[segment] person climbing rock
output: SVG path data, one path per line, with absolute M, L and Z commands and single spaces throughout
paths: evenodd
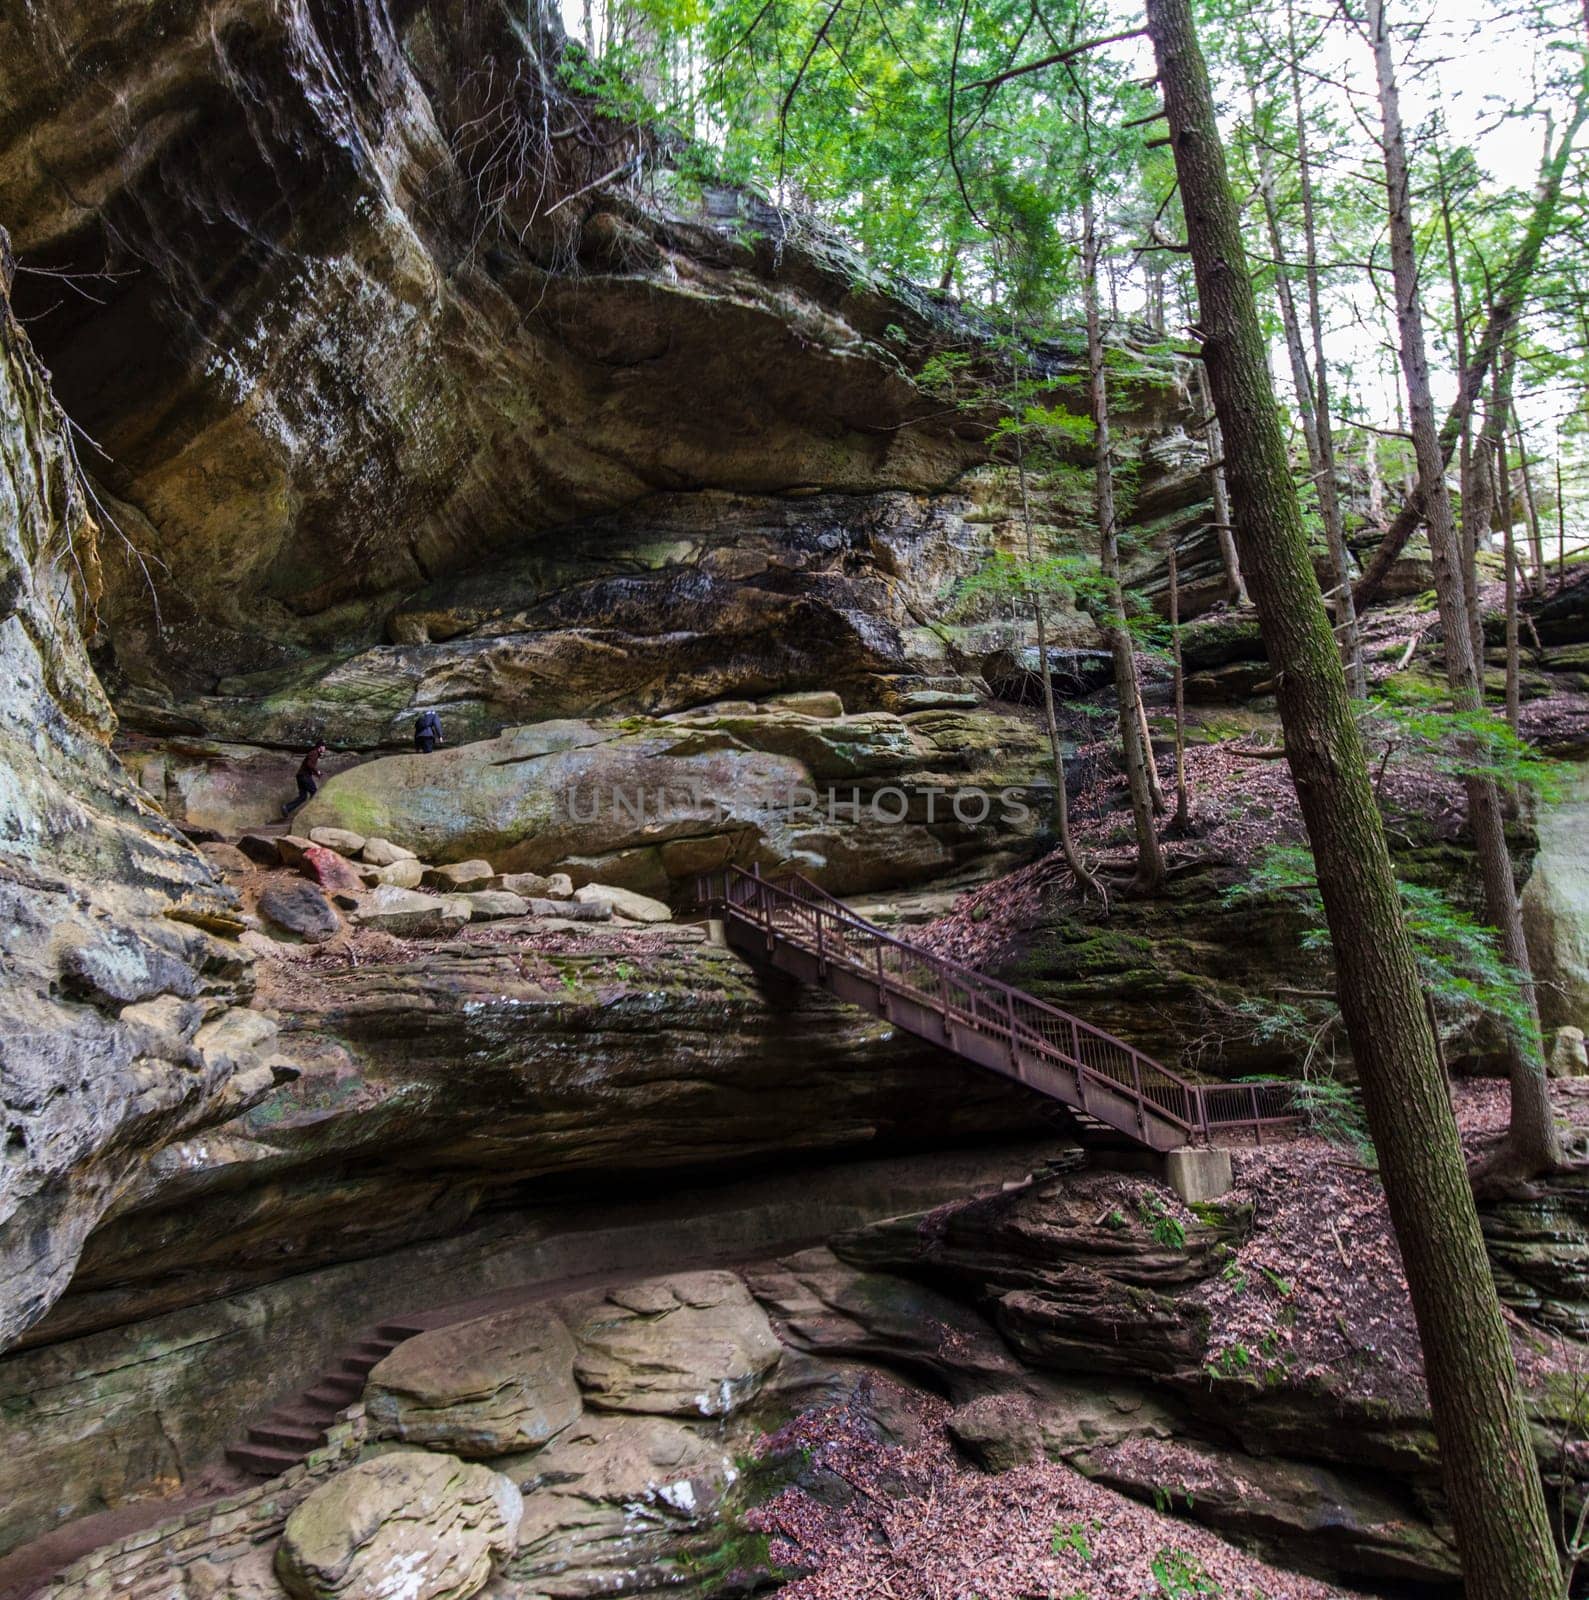
M 289 817 L 318 792 L 321 760 L 327 746 L 322 742 L 317 742 L 306 754 L 296 773 L 297 798 L 283 804 L 282 811 L 283 818 Z
M 417 753 L 430 753 L 440 744 L 444 742 L 439 716 L 434 709 L 426 709 L 420 714 L 415 727 L 415 747 Z

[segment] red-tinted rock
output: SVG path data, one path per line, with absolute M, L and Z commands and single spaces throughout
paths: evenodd
M 356 869 L 343 857 L 325 846 L 311 845 L 303 852 L 300 872 L 329 892 L 356 895 L 362 890 L 363 885 Z

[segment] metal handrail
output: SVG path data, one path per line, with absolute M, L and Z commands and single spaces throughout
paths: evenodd
M 928 1006 L 942 1016 L 946 1027 L 965 1027 L 1007 1043 L 1018 1060 L 1021 1052 L 1058 1063 L 1075 1076 L 1083 1101 L 1086 1082 L 1103 1087 L 1136 1106 L 1139 1124 L 1148 1113 L 1189 1137 L 1206 1136 L 1216 1127 L 1253 1129 L 1292 1120 L 1290 1085 L 1282 1082 L 1205 1085 L 1190 1082 L 1124 1041 L 1028 993 L 896 937 L 866 921 L 802 874 L 790 872 L 779 882 L 736 866 L 702 876 L 696 888 L 703 902 L 720 903 L 772 938 L 781 938 L 818 957 L 819 967 L 834 964 L 871 980 L 879 989 Z

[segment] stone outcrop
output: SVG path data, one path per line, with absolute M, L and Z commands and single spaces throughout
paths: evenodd
M 1037 733 L 1018 718 L 939 711 L 823 718 L 763 707 L 708 707 L 678 718 L 553 722 L 506 730 L 499 738 L 425 755 L 395 756 L 364 763 L 330 780 L 303 814 L 304 826 L 336 825 L 389 834 L 429 860 L 462 864 L 433 869 L 430 880 L 441 886 L 482 887 L 497 873 L 567 873 L 575 883 L 602 883 L 656 897 L 675 893 L 696 875 L 729 862 L 796 865 L 837 891 L 888 887 L 1014 856 L 1033 838 L 1041 809 L 1031 787 L 1042 769 Z
M 69 407 L 102 435 L 133 538 L 184 556 L 162 600 L 173 637 L 161 638 L 130 584 L 121 604 L 117 657 L 138 680 L 189 679 L 295 663 L 350 622 L 378 617 L 395 596 L 524 536 L 686 481 L 780 490 L 823 480 L 844 491 L 945 480 L 972 452 L 944 420 L 896 431 L 885 426 L 916 407 L 912 387 L 873 343 L 887 319 L 907 315 L 841 256 L 643 213 L 630 195 L 594 191 L 551 216 L 549 206 L 612 166 L 626 134 L 595 123 L 597 144 L 548 142 L 524 153 L 556 169 L 475 171 L 470 136 L 483 119 L 531 129 L 581 112 L 554 88 L 562 35 L 550 8 L 410 9 L 400 16 L 362 3 L 333 19 L 251 3 L 238 13 L 195 2 L 155 39 L 129 14 L 112 31 L 91 4 L 7 19 L 0 90 L 0 201 L 29 260 L 82 268 L 84 251 L 139 265 L 137 294 L 119 277 L 93 315 L 62 324 L 48 354 Z M 228 297 L 197 293 L 173 239 L 193 231 Z M 74 69 L 89 38 L 99 44 L 93 76 Z M 125 352 L 122 367 L 102 359 L 112 340 Z
M 366 1405 L 373 1433 L 471 1458 L 483 1458 L 536 1449 L 550 1441 L 581 1414 L 579 1392 L 574 1379 L 575 1346 L 564 1323 L 549 1310 L 523 1306 L 420 1335 L 403 1343 L 372 1370 L 366 1387 Z
M 234 1115 L 272 1089 L 269 1021 L 234 1008 L 250 989 L 235 900 L 203 858 L 145 802 L 109 749 L 115 717 L 89 665 L 80 627 L 100 603 L 100 540 L 64 420 L 9 305 L 9 280 L 0 276 L 0 773 L 0 916 L 5 954 L 0 989 L 0 1255 L 0 1347 L 44 1314 L 67 1283 L 88 1232 L 137 1182 L 151 1157 L 170 1142 Z
M 324 892 L 314 883 L 303 881 L 269 886 L 258 896 L 259 913 L 278 929 L 311 943 L 320 943 L 333 937 L 340 931 L 341 921 Z
M 606 1410 L 708 1418 L 728 1415 L 754 1395 L 782 1352 L 766 1316 L 734 1274 L 705 1271 L 640 1282 L 613 1289 L 581 1306 L 571 1323 L 578 1350 L 575 1371 L 591 1405 Z
M 1585 841 L 1589 820 L 1589 769 L 1576 765 L 1565 770 L 1562 795 L 1539 802 L 1536 821 L 1539 848 L 1521 897 L 1525 931 L 1537 984 L 1541 1021 L 1546 1029 L 1589 1026 L 1589 861 Z
M 347 1469 L 313 1491 L 289 1516 L 277 1551 L 275 1570 L 287 1592 L 297 1600 L 460 1600 L 478 1594 L 514 1546 L 524 1505 L 517 1487 L 503 1475 L 443 1454 L 404 1451 L 383 1455 Z
M 630 951 L 544 954 L 538 922 L 527 922 L 507 941 L 424 944 L 322 965 L 262 959 L 259 1000 L 281 1024 L 280 1046 L 299 1074 L 242 1118 L 166 1151 L 90 1243 L 70 1294 L 40 1333 L 56 1338 L 276 1278 L 287 1260 L 297 1272 L 459 1229 L 482 1205 L 543 1187 L 610 1184 L 616 1177 L 675 1173 L 780 1154 L 854 1149 L 1031 1129 L 1034 1115 L 1025 1091 L 964 1067 L 821 995 L 762 981 L 733 956 L 692 940 L 638 957 Z M 454 901 L 416 894 L 431 914 Z
M 523 1464 L 500 1462 L 525 1490 L 525 1515 L 520 1527 L 519 1548 L 503 1575 L 523 1592 L 573 1596 L 639 1592 L 652 1585 L 676 1593 L 691 1577 L 691 1557 L 710 1557 L 723 1545 L 724 1529 L 719 1519 L 736 1468 L 720 1442 L 667 1417 L 588 1414 L 542 1451 Z
M 463 1302 L 471 1302 L 588 1276 L 594 1259 L 617 1278 L 640 1278 L 732 1259 L 746 1260 L 907 1208 L 929 1206 L 1022 1176 L 1047 1150 L 1024 1143 L 769 1171 L 727 1186 L 651 1172 L 639 1205 L 609 1182 L 580 1197 L 565 1191 L 556 1205 L 466 1216 L 427 1181 L 403 1189 L 394 1178 L 344 1207 L 335 1181 L 323 1180 L 301 1199 L 333 1210 L 327 1224 L 344 1235 L 339 1251 L 322 1238 L 308 1250 L 292 1243 L 284 1253 L 298 1270 L 284 1277 L 277 1258 L 252 1287 L 213 1270 L 183 1277 L 178 1236 L 189 1225 L 180 1209 L 144 1241 L 166 1235 L 170 1247 L 133 1299 L 112 1290 L 97 1297 L 112 1326 L 9 1353 L 0 1361 L 0 1413 L 6 1417 L 6 1451 L 0 1459 L 0 1552 L 48 1532 L 63 1520 L 200 1484 L 222 1450 L 289 1393 L 308 1387 L 366 1327 L 392 1315 Z M 249 1208 L 265 1222 L 260 1237 L 305 1238 L 274 1204 L 261 1180 Z M 188 1295 L 178 1310 L 154 1309 L 173 1279 Z M 223 1184 L 230 1169 L 222 1163 L 210 1169 L 209 1185 Z M 211 1226 L 214 1212 L 192 1218 L 194 1236 Z M 911 1080 L 901 1073 L 896 1093 L 903 1101 Z
M 1204 1524 L 1232 1534 L 1285 1564 L 1327 1571 L 1347 1571 L 1374 1580 L 1429 1585 L 1456 1584 L 1461 1578 L 1450 1527 L 1431 1527 L 1406 1500 L 1318 1464 L 1255 1456 L 1199 1442 L 1136 1440 L 1086 1453 L 1077 1460 L 1089 1476 L 1134 1496 L 1191 1515 Z

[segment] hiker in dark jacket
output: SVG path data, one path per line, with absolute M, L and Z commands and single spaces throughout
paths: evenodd
M 320 778 L 320 762 L 327 746 L 322 742 L 315 744 L 306 754 L 296 774 L 297 798 L 283 804 L 282 818 L 288 818 L 317 792 Z
M 415 747 L 417 753 L 430 753 L 440 744 L 444 742 L 439 716 L 435 710 L 427 709 L 420 714 L 415 727 Z

